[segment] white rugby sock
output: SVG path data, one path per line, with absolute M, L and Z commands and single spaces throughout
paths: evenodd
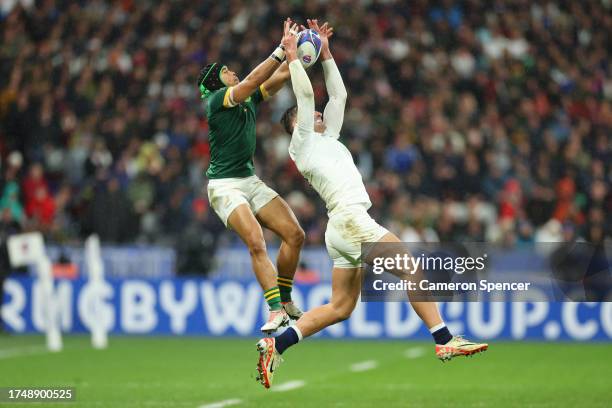
M 442 322 L 430 328 L 429 329 L 430 333 L 432 334 L 437 331 L 447 326 L 446 325 L 444 322 Z
M 295 325 L 290 327 L 294 330 L 298 337 L 298 342 L 302 340 L 303 338 L 303 336 L 297 325 Z

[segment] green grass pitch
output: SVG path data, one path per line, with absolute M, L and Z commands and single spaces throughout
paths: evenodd
M 108 350 L 92 350 L 86 336 L 65 336 L 64 341 L 65 350 L 59 353 L 46 353 L 43 348 L 44 340 L 41 336 L 0 336 L 0 387 L 51 386 L 71 386 L 76 388 L 76 403 L 19 403 L 12 406 L 71 407 L 182 407 L 197 408 L 218 402 L 233 402 L 235 407 L 493 407 L 609 407 L 612 403 L 612 346 L 608 344 L 493 342 L 488 352 L 469 358 L 458 358 L 444 364 L 434 358 L 432 344 L 428 342 L 384 341 L 308 340 L 287 351 L 275 377 L 276 388 L 288 383 L 302 385 L 285 391 L 264 390 L 254 379 L 257 355 L 253 339 L 174 337 L 111 337 Z M 353 371 L 357 362 L 362 371 Z

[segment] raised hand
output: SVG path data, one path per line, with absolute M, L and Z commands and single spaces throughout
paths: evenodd
M 331 38 L 333 34 L 333 27 L 329 26 L 329 22 L 326 22 L 320 27 L 317 19 L 307 19 L 308 27 L 318 33 L 321 39 L 322 46 L 321 51 L 322 55 L 329 53 L 329 38 Z
M 298 25 L 289 18 L 284 22 L 284 29 L 281 44 L 284 48 L 288 63 L 297 58 L 297 43 Z

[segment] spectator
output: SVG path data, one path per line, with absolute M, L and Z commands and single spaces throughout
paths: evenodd
M 35 228 L 40 229 L 47 232 L 51 226 L 55 216 L 55 202 L 53 198 L 49 193 L 45 186 L 39 184 L 35 189 L 33 194 L 30 194 L 30 197 L 26 203 L 26 213 L 29 218 L 34 224 Z
M 207 275 L 212 268 L 219 234 L 224 229 L 218 218 L 211 214 L 206 202 L 202 199 L 193 200 L 192 207 L 194 214 L 192 222 L 186 227 L 178 239 L 177 252 L 178 259 L 177 264 L 177 273 L 184 275 L 190 275 L 194 274 Z
M 122 243 L 130 241 L 135 235 L 133 229 L 134 219 L 132 215 L 129 202 L 126 196 L 120 189 L 119 181 L 116 177 L 112 177 L 107 182 L 100 186 L 93 195 L 92 202 L 89 207 L 89 213 L 87 216 L 87 223 L 90 228 L 89 233 L 96 233 L 103 242 Z
M 23 208 L 19 200 L 19 188 L 18 184 L 14 181 L 10 181 L 5 184 L 4 189 L 0 198 L 0 213 L 4 213 L 6 210 L 9 214 L 11 219 L 20 224 L 24 221 L 24 213 Z

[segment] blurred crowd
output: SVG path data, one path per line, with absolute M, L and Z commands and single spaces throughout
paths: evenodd
M 403 239 L 435 242 L 457 240 L 501 242 L 507 245 L 577 239 L 601 242 L 612 235 L 612 69 L 611 62 L 612 2 L 608 0 L 562 1 L 381 1 L 181 1 L 15 1 L 4 2 L 1 9 L 0 86 L 0 235 L 19 230 L 42 230 L 51 241 L 69 244 L 95 231 L 106 243 L 149 242 L 176 246 L 188 268 L 199 268 L 220 241 L 238 238 L 225 230 L 207 203 L 205 171 L 209 163 L 208 127 L 196 83 L 200 68 L 210 61 L 221 61 L 243 77 L 270 54 L 281 38 L 282 22 L 287 15 L 302 23 L 309 16 L 328 21 L 336 28 L 330 45 L 350 94 L 341 138 L 355 158 L 373 202 L 371 214 Z M 323 245 L 326 216 L 324 205 L 302 178 L 288 156 L 289 137 L 277 122 L 285 109 L 294 103 L 289 85 L 259 110 L 256 173 L 287 200 L 307 233 L 307 245 Z M 327 99 L 319 64 L 310 70 L 320 111 Z

